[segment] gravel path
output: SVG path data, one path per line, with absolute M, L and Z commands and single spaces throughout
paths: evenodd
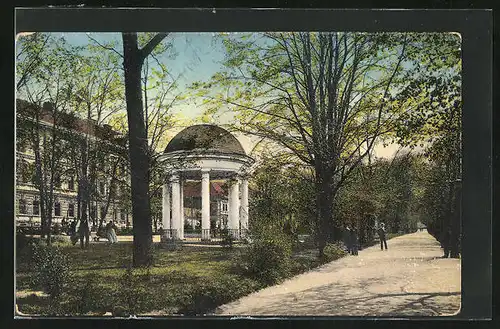
M 418 232 L 388 240 L 389 251 L 381 251 L 379 246 L 370 247 L 359 252 L 359 256 L 349 256 L 292 278 L 276 286 L 269 287 L 218 308 L 215 315 L 302 316 L 436 316 L 453 315 L 459 311 L 461 298 L 460 289 L 461 284 L 460 259 L 441 259 L 442 251 L 437 241 L 426 232 Z

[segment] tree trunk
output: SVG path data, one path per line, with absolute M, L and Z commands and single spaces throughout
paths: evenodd
M 320 258 L 324 255 L 324 249 L 327 243 L 341 239 L 340 234 L 340 230 L 336 229 L 333 222 L 333 193 L 332 186 L 333 176 L 329 171 L 321 168 L 316 168 L 316 205 L 317 209 L 318 245 Z
M 134 222 L 133 229 L 134 242 L 133 255 L 133 267 L 148 266 L 151 262 L 152 230 L 151 223 L 149 197 L 149 165 L 147 132 L 145 128 L 141 88 L 141 69 L 143 60 L 137 44 L 137 34 L 133 33 L 123 33 L 125 88 L 128 120 L 131 174 L 132 214 Z

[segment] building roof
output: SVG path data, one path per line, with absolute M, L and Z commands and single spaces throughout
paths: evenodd
M 201 124 L 199 125 L 194 125 L 186 128 L 180 132 L 170 141 L 165 150 L 165 153 L 168 153 L 178 151 L 214 151 L 216 152 L 238 154 L 246 155 L 246 154 L 240 142 L 228 131 L 216 125 Z
M 16 107 L 17 113 L 23 116 L 34 118 L 36 112 L 38 112 L 39 118 L 40 121 L 50 124 L 54 124 L 54 114 L 57 114 L 58 121 L 58 125 L 67 129 L 90 135 L 102 139 L 115 142 L 123 147 L 126 143 L 126 136 L 112 129 L 112 127 L 106 124 L 100 125 L 94 120 L 79 118 L 74 112 L 68 111 L 54 111 L 53 105 L 49 102 L 45 102 L 42 107 L 22 99 L 16 99 Z

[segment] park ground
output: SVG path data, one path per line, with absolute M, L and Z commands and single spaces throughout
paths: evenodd
M 187 314 L 191 312 L 207 312 L 214 315 L 289 315 L 402 316 L 423 316 L 450 315 L 457 312 L 460 306 L 460 259 L 441 259 L 442 252 L 439 243 L 425 231 L 389 239 L 389 251 L 381 251 L 378 245 L 361 250 L 358 256 L 348 256 L 320 267 L 314 250 L 303 250 L 301 254 L 311 257 L 294 257 L 292 277 L 281 284 L 265 288 L 254 280 L 232 273 L 230 269 L 240 248 L 225 249 L 218 246 L 203 247 L 188 243 L 180 250 L 155 249 L 155 265 L 148 270 L 135 272 L 134 289 L 137 293 L 134 300 L 137 315 L 164 315 Z M 92 304 L 86 315 L 111 315 L 113 306 L 123 303 L 124 278 L 125 268 L 130 262 L 132 244 L 124 237 L 119 244 L 93 243 L 89 250 L 81 250 L 77 247 L 62 243 L 61 248 L 69 258 L 73 282 L 60 304 L 70 311 L 84 289 Z M 17 254 L 16 279 L 17 306 L 20 312 L 26 314 L 47 314 L 47 298 L 40 293 L 40 289 L 30 283 L 31 271 L 27 256 L 22 251 Z M 204 294 L 211 294 L 219 296 L 207 305 L 192 304 L 200 290 Z
M 245 315 L 266 316 L 275 315 L 298 316 L 442 316 L 453 315 L 459 311 L 461 298 L 461 265 L 459 259 L 441 258 L 443 253 L 438 242 L 426 232 L 418 232 L 397 237 L 389 241 L 388 251 L 381 251 L 378 245 L 360 251 L 358 256 L 348 256 L 292 278 L 279 285 L 272 286 L 218 308 L 215 314 L 222 315 Z

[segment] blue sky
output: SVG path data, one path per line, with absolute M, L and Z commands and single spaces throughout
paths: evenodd
M 171 74 L 174 76 L 182 75 L 179 82 L 183 85 L 188 85 L 197 80 L 207 80 L 221 68 L 220 62 L 224 57 L 223 49 L 220 43 L 215 40 L 213 33 L 173 33 L 168 36 L 164 42 L 172 43 L 176 55 L 173 59 L 166 56 L 160 57 L 163 63 L 165 63 Z M 89 33 L 90 36 L 101 43 L 115 42 L 117 51 L 122 53 L 122 44 L 121 33 Z M 64 36 L 68 43 L 76 45 L 85 45 L 93 42 L 87 35 L 87 33 L 58 33 L 54 35 Z

